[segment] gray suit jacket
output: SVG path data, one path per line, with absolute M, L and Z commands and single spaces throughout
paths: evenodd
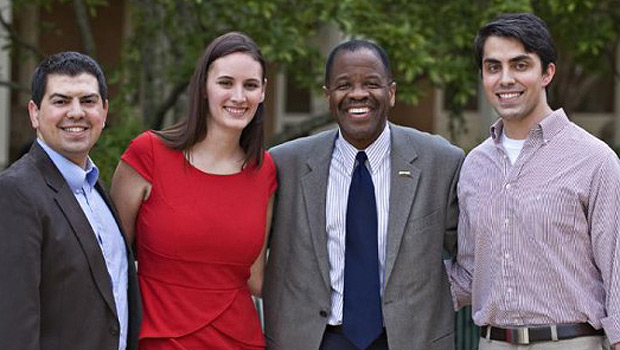
M 118 338 L 119 326 L 110 279 L 102 252 L 86 217 L 63 177 L 42 148 L 35 142 L 28 153 L 0 175 L 0 349 L 47 350 L 71 349 L 76 350 L 118 350 Z M 127 349 L 137 349 L 138 334 L 141 311 L 134 261 L 131 251 L 127 246 L 128 270 L 129 324 Z M 119 219 L 103 188 L 98 184 L 97 189 L 113 212 L 118 223 Z
M 456 184 L 464 153 L 441 138 L 390 123 L 391 133 L 391 181 L 385 271 L 385 288 L 383 298 L 383 316 L 390 350 L 449 350 L 454 348 L 454 315 L 447 277 L 442 261 L 442 251 L 455 254 L 458 211 L 456 195 Z M 263 291 L 267 345 L 268 350 L 318 350 L 327 323 L 331 300 L 325 209 L 329 168 L 337 130 L 331 130 L 317 135 L 292 141 L 276 147 L 270 151 L 277 165 L 278 187 L 266 277 Z

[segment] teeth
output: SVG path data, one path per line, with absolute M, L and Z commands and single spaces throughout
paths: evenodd
M 357 108 L 349 108 L 349 113 L 356 114 L 361 114 L 366 113 L 370 110 L 369 109 L 368 107 L 359 107 Z
M 517 92 L 513 92 L 511 93 L 502 93 L 498 94 L 501 99 L 509 99 L 518 97 L 521 94 Z
M 85 130 L 85 127 L 67 127 L 69 128 L 64 128 L 65 131 L 74 132 L 80 132 Z
M 229 113 L 237 115 L 242 115 L 245 113 L 246 109 L 247 108 L 242 108 L 226 107 L 226 109 Z

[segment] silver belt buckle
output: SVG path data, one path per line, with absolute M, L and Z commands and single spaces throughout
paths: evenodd
M 529 329 L 526 327 L 519 327 L 521 328 L 517 328 L 517 343 L 520 345 L 527 345 L 530 343 L 529 338 Z

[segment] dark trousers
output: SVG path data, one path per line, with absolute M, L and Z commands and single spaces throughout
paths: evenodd
M 383 332 L 367 349 L 359 349 L 348 340 L 342 332 L 342 326 L 327 326 L 319 350 L 389 350 L 388 345 L 387 336 L 385 330 Z

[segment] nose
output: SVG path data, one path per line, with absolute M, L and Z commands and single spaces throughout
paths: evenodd
M 358 99 L 362 99 L 367 97 L 368 95 L 368 91 L 365 86 L 362 85 L 364 84 L 353 84 L 349 93 L 349 98 Z
M 245 91 L 243 87 L 244 86 L 238 85 L 233 88 L 231 100 L 234 102 L 239 103 L 244 102 L 246 98 Z
M 501 85 L 509 85 L 515 83 L 513 75 L 510 69 L 502 69 L 502 71 L 500 77 L 500 81 L 499 81 Z
M 84 110 L 79 100 L 80 99 L 74 98 L 71 102 L 70 108 L 67 114 L 68 118 L 82 118 L 84 115 Z

